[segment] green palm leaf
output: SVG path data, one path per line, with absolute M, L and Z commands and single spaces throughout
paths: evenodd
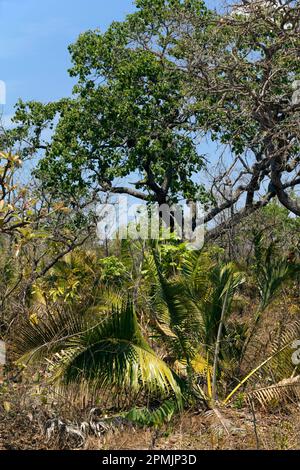
M 147 390 L 151 393 L 165 396 L 174 395 L 179 403 L 181 399 L 181 391 L 179 380 L 166 364 L 155 354 L 143 337 L 132 305 L 129 301 L 121 310 L 115 309 L 102 323 L 89 327 L 82 321 L 75 323 L 72 314 L 56 319 L 52 317 L 40 322 L 36 325 L 28 323 L 23 329 L 22 338 L 19 338 L 20 350 L 24 352 L 21 361 L 30 361 L 44 357 L 49 360 L 52 378 L 64 384 L 88 382 L 101 389 L 108 389 L 113 387 L 132 392 Z M 64 327 L 60 330 L 62 323 Z

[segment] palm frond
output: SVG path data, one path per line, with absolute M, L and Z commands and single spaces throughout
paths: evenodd
M 60 351 L 67 346 L 70 337 L 74 337 L 80 335 L 87 327 L 84 317 L 75 312 L 67 308 L 63 311 L 50 314 L 33 322 L 29 319 L 24 322 L 15 334 L 14 339 L 14 346 L 17 353 L 21 357 L 19 362 L 29 362 L 41 360 L 45 357 Z
M 170 422 L 174 415 L 179 411 L 177 402 L 173 400 L 165 400 L 157 409 L 151 410 L 148 408 L 134 408 L 128 413 L 124 417 L 128 420 L 132 422 L 141 426 L 153 427 L 157 428 L 161 427 L 165 423 Z
M 288 327 L 286 335 L 282 335 L 280 341 L 274 342 L 273 351 L 269 357 L 256 367 L 249 372 L 246 376 L 234 389 L 227 397 L 223 403 L 228 403 L 238 390 L 246 383 L 255 384 L 255 388 L 250 392 L 255 392 L 256 389 L 267 389 L 270 387 L 265 385 L 268 382 L 273 381 L 275 388 L 279 380 L 283 380 L 292 377 L 299 368 L 299 366 L 295 366 L 292 361 L 292 356 L 294 352 L 293 342 L 300 337 L 300 321 L 296 321 Z
M 143 337 L 132 304 L 129 302 L 120 309 L 113 309 L 110 315 L 102 322 L 91 327 L 83 327 L 82 323 L 67 322 L 65 317 L 56 322 L 54 318 L 48 318 L 36 325 L 29 323 L 22 336 L 20 349 L 24 354 L 20 361 L 28 361 L 44 357 L 48 359 L 52 378 L 64 384 L 87 382 L 100 389 L 106 389 L 113 388 L 136 393 L 141 390 L 147 390 L 151 393 L 166 396 L 173 394 L 180 403 L 181 397 L 180 381 L 167 365 L 153 351 Z M 63 331 L 58 327 L 64 326 Z
M 114 307 L 121 309 L 124 302 L 128 294 L 128 291 L 125 298 L 125 293 L 123 293 L 121 289 L 117 289 L 111 286 L 110 287 L 102 288 L 100 297 L 95 304 L 87 308 L 86 315 L 90 318 L 96 317 L 97 318 L 101 317 L 104 318 L 105 314 L 109 314 Z
M 274 242 L 270 243 L 265 249 L 264 244 L 264 237 L 261 231 L 254 236 L 254 248 L 255 256 L 254 273 L 260 296 L 260 311 L 265 310 L 267 306 L 271 303 L 275 295 L 280 289 L 285 281 L 294 277 L 298 273 L 300 272 L 300 266 L 296 263 L 290 263 L 286 257 L 277 256 L 276 247 L 276 243 Z
M 226 321 L 229 315 L 234 294 L 236 290 L 244 281 L 242 274 L 237 269 L 233 263 L 229 263 L 224 265 L 218 265 L 210 272 L 211 290 L 210 295 L 201 307 L 203 312 L 204 334 L 204 341 L 207 346 L 214 346 L 217 338 L 218 331 L 223 309 L 225 296 L 227 297 L 226 304 L 226 308 L 224 320 Z M 224 336 L 226 333 L 226 325 L 224 322 Z
M 251 400 L 257 402 L 265 409 L 271 406 L 273 407 L 284 402 L 298 402 L 300 398 L 300 376 L 298 376 L 282 380 L 278 383 L 273 385 L 264 387 L 250 391 L 246 395 L 247 400 Z
M 191 357 L 195 354 L 194 347 L 199 341 L 199 334 L 201 318 L 198 311 L 195 310 L 186 294 L 185 287 L 179 276 L 167 280 L 162 272 L 157 251 L 153 250 L 151 254 L 147 257 L 148 274 L 150 283 L 151 295 L 151 314 L 156 323 L 155 328 L 164 339 L 169 347 L 179 360 L 183 358 L 187 359 Z

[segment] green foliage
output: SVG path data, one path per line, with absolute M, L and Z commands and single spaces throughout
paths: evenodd
M 224 320 L 226 321 L 231 308 L 231 305 L 235 291 L 244 280 L 241 274 L 234 265 L 232 262 L 223 266 L 218 265 L 210 272 L 210 278 L 211 290 L 208 298 L 202 307 L 203 311 L 204 329 L 205 335 L 204 340 L 206 345 L 214 345 L 216 340 L 218 328 L 220 323 L 225 296 L 227 296 L 226 307 L 226 312 Z
M 175 401 L 169 400 L 165 400 L 162 405 L 152 411 L 147 408 L 133 408 L 130 412 L 125 415 L 125 418 L 130 421 L 141 426 L 153 427 L 157 428 L 161 427 L 164 423 L 170 422 L 174 415 L 179 412 L 178 405 Z
M 114 22 L 103 35 L 97 30 L 81 34 L 76 43 L 70 46 L 72 66 L 69 74 L 77 80 L 71 98 L 63 99 L 55 103 L 19 102 L 16 109 L 15 119 L 16 127 L 9 132 L 12 142 L 21 141 L 23 154 L 27 155 L 42 147 L 45 151 L 35 172 L 42 183 L 55 197 L 62 195 L 72 200 L 75 196 L 84 197 L 99 190 L 130 194 L 148 201 L 166 202 L 181 199 L 198 199 L 208 203 L 212 197 L 198 178 L 193 177 L 206 167 L 204 156 L 199 151 L 195 134 L 196 126 L 193 99 L 187 87 L 186 74 L 177 66 L 182 54 L 181 23 L 185 24 L 185 14 L 190 20 L 194 16 L 205 25 L 208 18 L 214 18 L 215 14 L 207 9 L 205 2 L 197 0 L 181 1 L 137 1 L 137 11 L 122 22 Z M 114 188 L 115 178 L 133 176 L 141 179 L 123 188 Z M 44 129 L 51 129 L 51 139 L 45 139 L 45 134 Z
M 298 368 L 291 363 L 292 340 L 299 337 L 299 324 L 281 334 L 275 349 L 256 360 L 249 373 L 244 371 L 249 352 L 248 347 L 256 337 L 267 309 L 283 290 L 293 287 L 299 273 L 299 219 L 290 217 L 290 211 L 273 201 L 254 216 L 254 211 L 287 188 L 282 198 L 298 203 L 297 191 L 290 192 L 299 181 L 299 108 L 292 103 L 293 81 L 299 77 L 298 1 L 274 10 L 269 5 L 257 6 L 247 15 L 221 15 L 207 9 L 202 0 L 136 0 L 136 11 L 122 22 L 114 22 L 104 34 L 96 30 L 83 33 L 69 49 L 72 62 L 70 74 L 76 81 L 71 97 L 52 103 L 18 102 L 14 121 L 16 126 L 0 137 L 1 148 L 20 146 L 20 157 L 11 152 L 0 152 L 1 309 L 6 314 L 17 307 L 22 314 L 22 321 L 16 316 L 1 321 L 0 329 L 11 334 L 22 364 L 44 365 L 46 377 L 62 388 L 92 389 L 100 399 L 106 393 L 125 419 L 143 426 L 158 427 L 169 420 L 185 406 L 213 406 L 221 399 L 226 404 L 235 396 L 235 407 L 241 407 L 245 397 L 266 406 L 282 398 L 298 396 Z M 102 193 L 109 195 L 124 193 L 149 202 L 170 203 L 182 200 L 202 201 L 211 211 L 205 219 L 209 222 L 232 208 L 233 222 L 249 212 L 257 233 L 253 241 L 249 239 L 249 225 L 239 236 L 239 243 L 249 254 L 235 263 L 227 259 L 224 250 L 210 246 L 195 252 L 188 251 L 187 244 L 173 236 L 169 242 L 161 239 L 156 243 L 117 240 L 104 248 L 90 234 L 96 219 L 90 208 Z M 202 152 L 199 140 L 206 136 L 230 148 L 234 161 L 226 154 L 225 175 L 215 175 L 211 188 L 202 184 L 201 173 L 211 161 Z M 34 174 L 38 179 L 39 189 L 15 186 L 15 176 L 25 160 L 38 152 L 40 157 Z M 246 318 L 237 317 L 234 304 L 247 278 L 257 290 L 247 296 Z M 291 30 L 284 27 L 294 13 L 297 21 Z M 237 230 L 226 221 L 229 238 Z M 122 408 L 121 400 L 126 406 L 136 405 L 129 413 Z M 250 319 L 251 303 L 259 305 Z M 123 179 L 125 186 L 117 186 L 117 181 Z M 245 273 L 243 268 L 247 263 L 251 268 Z M 226 244 L 227 233 L 220 243 Z
M 203 186 L 194 182 L 192 176 L 204 167 L 204 162 L 190 133 L 189 124 L 192 114 L 189 110 L 182 73 L 174 67 L 167 53 L 168 45 L 173 43 L 173 35 L 158 23 L 159 37 L 156 36 L 156 25 L 151 32 L 152 19 L 148 16 L 155 16 L 155 22 L 169 16 L 160 6 L 158 10 L 148 3 L 138 5 L 143 9 L 122 23 L 113 23 L 104 35 L 97 31 L 89 31 L 81 35 L 75 44 L 69 48 L 73 65 L 70 74 L 78 80 L 72 98 L 44 105 L 40 103 L 19 103 L 15 120 L 21 124 L 20 132 L 34 128 L 34 137 L 29 137 L 31 145 L 39 146 L 45 127 L 54 128 L 50 142 L 46 142 L 47 152 L 41 160 L 37 174 L 46 186 L 69 196 L 76 194 L 83 195 L 95 188 L 109 190 L 116 177 L 126 177 L 137 171 L 143 178 L 134 185 L 137 190 L 142 190 L 141 198 L 165 202 L 168 196 L 175 200 L 181 195 L 186 198 L 194 198 L 199 191 L 203 192 Z M 150 43 L 156 40 L 161 54 L 141 46 L 144 40 Z M 170 7 L 181 7 L 178 1 Z M 152 37 L 147 39 L 148 31 Z M 148 198 L 144 191 L 150 193 Z
M 167 347 L 169 355 L 173 360 L 174 367 L 179 367 L 180 372 L 186 374 L 190 387 L 196 383 L 197 377 L 212 373 L 211 369 L 215 361 L 222 359 L 225 367 L 226 361 L 237 360 L 237 352 L 232 339 L 234 333 L 232 327 L 227 334 L 227 325 L 234 293 L 244 280 L 241 274 L 232 263 L 223 266 L 216 264 L 208 252 L 193 253 L 186 251 L 185 258 L 181 265 L 181 270 L 170 279 L 164 269 L 164 264 L 159 262 L 165 251 L 162 246 L 158 251 L 154 250 L 147 260 L 148 271 L 146 271 L 151 280 L 150 289 L 151 315 L 154 320 L 154 328 Z M 218 343 L 218 332 L 222 321 L 221 339 Z M 206 396 L 202 389 L 201 395 Z M 215 349 L 217 344 L 217 353 Z
M 86 324 L 84 319 L 67 312 L 58 316 L 51 316 L 44 320 L 40 319 L 37 323 L 30 322 L 24 325 L 16 342 L 22 355 L 20 362 L 26 362 L 47 357 L 51 365 L 50 370 L 52 378 L 64 384 L 88 382 L 91 386 L 96 387 L 100 390 L 110 390 L 114 395 L 122 391 L 133 394 L 141 390 L 147 390 L 154 394 L 159 394 L 167 396 L 173 393 L 179 404 L 181 399 L 181 389 L 176 377 L 168 367 L 154 352 L 143 338 L 132 304 L 128 303 L 120 310 L 112 310 L 111 315 L 100 323 L 90 325 Z
M 124 264 L 118 258 L 114 256 L 102 258 L 99 252 L 92 250 L 80 250 L 78 249 L 65 256 L 55 264 L 43 278 L 35 282 L 31 290 L 30 298 L 30 302 L 34 307 L 34 303 L 39 304 L 67 303 L 75 309 L 78 303 L 83 306 L 90 313 L 98 313 L 103 312 L 110 308 L 113 304 L 119 305 L 118 293 L 122 299 L 122 293 L 126 291 L 126 286 L 130 285 L 131 276 Z
M 119 284 L 123 282 L 128 278 L 128 273 L 126 268 L 122 262 L 115 256 L 104 258 L 99 261 L 99 264 L 101 268 L 101 273 L 100 278 L 102 282 L 107 283 L 114 283 Z
M 260 298 L 260 309 L 263 310 L 268 306 L 282 286 L 284 282 L 293 277 L 299 272 L 300 267 L 298 264 L 292 263 L 285 257 L 280 257 L 276 252 L 276 244 L 274 243 L 269 244 L 265 249 L 263 245 L 263 235 L 261 232 L 256 235 L 254 240 L 255 252 L 255 263 L 253 267 L 254 269 L 255 279 L 259 290 Z
M 212 247 L 196 252 L 189 251 L 178 241 L 174 240 L 169 243 L 163 242 L 144 248 L 144 262 L 134 280 L 135 309 L 131 301 L 123 303 L 129 291 L 123 288 L 127 272 L 124 264 L 115 256 L 104 258 L 94 252 L 77 251 L 66 257 L 53 268 L 42 287 L 52 295 L 47 285 L 54 283 L 57 290 L 63 278 L 67 286 L 77 278 L 81 280 L 75 297 L 63 295 L 62 302 L 47 303 L 47 310 L 32 316 L 17 331 L 15 340 L 21 364 L 48 363 L 47 374 L 59 387 L 76 387 L 92 391 L 95 397 L 108 392 L 111 399 L 130 406 L 139 398 L 139 404 L 128 413 L 121 414 L 127 419 L 142 426 L 158 427 L 172 418 L 184 406 L 214 406 L 218 397 L 228 403 L 235 394 L 242 391 L 244 399 L 255 398 L 261 403 L 266 403 L 271 393 L 278 398 L 282 386 L 281 381 L 295 372 L 291 360 L 291 343 L 297 333 L 289 330 L 282 334 L 271 355 L 242 378 L 240 365 L 245 353 L 245 345 L 252 341 L 254 331 L 231 316 L 235 295 L 245 281 L 244 274 L 232 263 L 219 262 L 220 249 Z M 259 320 L 263 311 L 292 273 L 297 271 L 297 265 L 290 263 L 288 272 L 277 269 L 278 259 L 273 246 L 264 247 L 262 238 L 258 237 L 256 243 L 256 260 L 255 271 L 263 277 L 260 285 L 268 284 L 267 293 L 261 299 Z M 145 395 L 157 404 L 155 408 L 142 406 Z M 175 255 L 178 262 L 176 269 L 168 264 Z M 253 320 L 255 331 L 260 325 L 256 315 Z M 232 376 L 239 378 L 238 385 L 234 388 Z M 297 384 L 287 383 L 291 390 L 296 390 Z M 101 278 L 104 270 L 107 276 L 105 283 Z M 123 246 L 122 259 L 126 259 Z M 241 397 L 236 404 L 241 407 Z M 270 381 L 274 386 L 269 390 Z M 266 277 L 266 272 L 273 274 Z

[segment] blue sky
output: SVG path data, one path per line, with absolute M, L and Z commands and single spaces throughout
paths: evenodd
M 20 97 L 24 101 L 34 100 L 47 102 L 70 96 L 74 82 L 68 75 L 68 69 L 71 64 L 67 46 L 76 41 L 79 34 L 87 30 L 97 28 L 103 31 L 109 26 L 112 21 L 124 19 L 127 14 L 135 10 L 134 0 L 0 0 L 0 81 L 4 81 L 6 85 L 6 106 L 0 106 L 0 113 L 1 123 L 5 126 L 10 126 L 10 119 L 14 113 L 14 106 Z M 223 0 L 207 0 L 206 4 L 211 8 L 221 4 Z M 211 151 L 213 147 L 211 143 L 206 144 L 202 142 L 202 153 Z
M 134 10 L 132 0 L 0 0 L 0 80 L 6 81 L 7 93 L 7 103 L 4 109 L 4 115 L 9 116 L 13 111 L 13 106 L 20 97 L 24 100 L 33 100 L 50 101 L 70 94 L 73 83 L 67 73 L 70 63 L 67 47 L 70 43 L 74 42 L 79 34 L 85 30 L 99 28 L 103 31 L 114 20 L 121 20 L 128 13 Z
M 67 47 L 76 40 L 79 34 L 85 30 L 99 28 L 104 31 L 113 20 L 122 20 L 127 14 L 134 10 L 133 0 L 0 0 L 0 80 L 5 81 L 7 89 L 7 103 L 3 110 L 5 123 L 13 112 L 13 106 L 20 97 L 24 100 L 30 100 L 51 101 L 70 94 L 73 83 L 67 73 L 70 63 Z M 219 2 L 214 0 L 206 2 L 211 6 Z

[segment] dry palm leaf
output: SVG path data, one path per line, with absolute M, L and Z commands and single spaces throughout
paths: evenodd
M 277 384 L 251 391 L 246 396 L 248 400 L 256 401 L 265 409 L 267 408 L 283 402 L 292 402 L 300 400 L 300 375 L 292 378 L 285 379 L 277 383 Z

